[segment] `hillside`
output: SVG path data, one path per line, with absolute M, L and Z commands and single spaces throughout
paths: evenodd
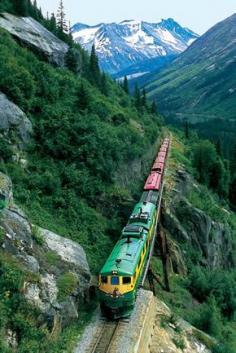
M 98 272 L 104 260 L 104 254 L 110 251 L 132 206 L 134 196 L 138 194 L 148 163 L 152 160 L 156 142 L 161 134 L 161 118 L 156 114 L 151 114 L 148 105 L 137 111 L 133 100 L 123 90 L 99 70 L 95 52 L 90 57 L 77 45 L 69 47 L 60 41 L 34 20 L 5 14 L 0 19 L 0 122 L 0 241 L 1 283 L 0 306 L 1 317 L 0 328 L 0 351 L 9 353 L 17 349 L 21 353 L 56 352 L 68 349 L 89 316 L 90 310 L 84 302 L 87 292 L 91 275 Z M 58 58 L 60 53 L 60 61 L 50 64 L 52 56 Z M 88 306 L 93 309 L 93 302 Z M 34 31 L 38 33 L 35 40 Z
M 114 23 L 108 24 L 104 23 L 93 26 L 89 26 L 81 23 L 75 24 L 72 28 L 73 37 L 76 42 L 82 45 L 82 47 L 90 52 L 94 43 L 97 52 L 102 70 L 111 74 L 116 78 L 120 78 L 126 75 L 133 77 L 137 77 L 161 67 L 167 62 L 175 57 L 185 49 L 199 36 L 190 30 L 181 26 L 170 18 L 157 23 L 150 23 L 142 21 L 128 20 L 118 23 Z
M 236 13 L 230 17 L 216 25 L 197 40 L 166 69 L 153 78 L 146 87 L 149 97 L 156 99 L 160 111 L 172 120 L 178 120 L 187 119 L 193 123 L 205 122 L 210 119 L 235 120 L 236 116 L 236 86 L 235 88 L 236 77 Z

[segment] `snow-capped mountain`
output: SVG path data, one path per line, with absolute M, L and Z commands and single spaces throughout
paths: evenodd
M 75 41 L 83 46 L 86 50 L 91 51 L 92 44 L 95 44 L 96 51 L 99 58 L 101 68 L 105 71 L 117 77 L 119 72 L 125 73 L 128 68 L 127 73 L 135 75 L 141 75 L 148 72 L 153 68 L 141 65 L 139 73 L 139 64 L 150 61 L 153 65 L 156 59 L 163 63 L 167 58 L 174 57 L 185 50 L 199 35 L 186 28 L 182 27 L 172 19 L 167 19 L 157 23 L 150 23 L 142 21 L 128 20 L 118 23 L 113 23 L 107 24 L 103 23 L 93 26 L 80 23 L 76 24 L 72 27 L 72 33 Z M 145 67 L 146 72 L 141 72 L 143 67 Z M 132 71 L 132 66 L 136 68 Z

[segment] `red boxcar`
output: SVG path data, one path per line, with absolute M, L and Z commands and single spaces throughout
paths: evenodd
M 165 164 L 165 157 L 161 156 L 158 155 L 157 160 L 156 158 L 155 163 L 160 163 Z
M 158 158 L 159 157 L 167 158 L 166 157 L 167 152 L 159 152 L 158 154 Z
M 145 190 L 159 190 L 161 186 L 161 182 L 162 176 L 157 172 L 152 172 L 148 177 L 145 184 L 144 189 Z
M 168 148 L 167 146 L 163 145 L 162 145 L 159 152 L 167 152 Z
M 155 171 L 161 174 L 162 176 L 164 169 L 164 163 L 157 161 L 155 161 L 154 165 L 153 163 L 152 171 Z

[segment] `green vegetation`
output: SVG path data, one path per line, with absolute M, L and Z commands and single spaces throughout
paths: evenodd
M 52 251 L 46 251 L 48 252 L 44 253 L 44 258 L 46 262 L 50 265 L 59 265 L 60 263 L 60 257 L 56 252 Z
M 202 258 L 198 249 L 193 244 L 190 248 L 189 243 L 182 242 L 178 244 L 182 251 L 188 272 L 186 277 L 178 276 L 173 274 L 170 279 L 171 285 L 171 292 L 169 293 L 158 290 L 158 294 L 172 309 L 176 314 L 182 317 L 199 329 L 216 338 L 216 343 L 209 338 L 209 343 L 206 335 L 206 344 L 214 353 L 219 352 L 236 353 L 236 339 L 235 328 L 236 306 L 236 276 L 233 266 L 236 260 L 236 215 L 230 210 L 228 202 L 229 170 L 228 164 L 218 152 L 214 144 L 200 139 L 190 131 L 188 138 L 186 140 L 182 133 L 178 132 L 179 138 L 174 138 L 172 145 L 172 149 L 170 163 L 170 168 L 176 169 L 179 165 L 183 166 L 203 184 L 193 185 L 187 197 L 189 202 L 195 207 L 201 210 L 215 221 L 223 224 L 228 227 L 231 227 L 232 239 L 232 258 L 228 259 L 231 264 L 228 268 L 216 269 L 209 268 Z M 160 272 L 160 263 L 156 261 L 153 267 Z M 215 172 L 214 164 L 221 165 L 218 172 Z M 182 212 L 180 204 L 177 212 Z M 223 185 L 222 177 L 223 178 L 226 185 Z M 214 183 L 210 180 L 214 178 Z M 171 183 L 168 179 L 166 183 Z
M 59 300 L 63 300 L 64 299 L 69 295 L 70 295 L 75 291 L 78 286 L 78 279 L 73 273 L 69 272 L 64 274 L 59 277 L 57 282 L 57 286 L 59 290 L 58 296 Z
M 27 272 L 14 258 L 0 251 L 0 303 L 0 352 L 9 353 L 13 352 L 12 348 L 7 347 L 3 338 L 7 330 L 11 330 L 16 333 L 18 342 L 17 352 L 22 353 L 37 353 L 41 352 L 48 353 L 72 352 L 79 333 L 81 333 L 84 326 L 90 319 L 94 308 L 94 304 L 90 302 L 90 306 L 85 306 L 81 309 L 79 321 L 74 323 L 62 331 L 58 337 L 52 336 L 50 329 L 44 325 L 40 318 L 40 312 L 28 303 L 23 296 L 23 290 L 25 282 L 37 283 L 38 279 L 37 276 Z
M 25 111 L 33 123 L 34 137 L 27 153 L 28 162 L 27 171 L 10 160 L 0 163 L 1 170 L 8 173 L 12 177 L 15 188 L 15 199 L 26 211 L 34 223 L 71 238 L 83 244 L 88 254 L 92 269 L 98 271 L 103 261 L 104 248 L 107 252 L 120 232 L 122 220 L 120 213 L 124 207 L 123 190 L 116 187 L 114 182 L 118 168 L 127 165 L 134 159 L 142 159 L 143 154 L 153 143 L 157 137 L 160 124 L 157 115 L 146 112 L 138 113 L 131 98 L 119 87 L 107 78 L 108 97 L 101 93 L 98 83 L 90 84 L 86 78 L 76 76 L 68 70 L 54 68 L 47 64 L 39 61 L 35 55 L 19 46 L 6 32 L 1 31 L 0 44 L 0 90 Z M 137 122 L 137 128 L 131 121 Z
M 33 238 L 36 242 L 39 245 L 43 245 L 44 243 L 44 238 L 38 226 L 32 225 L 32 234 Z
M 133 206 L 132 198 L 139 194 L 140 184 L 134 180 L 141 180 L 144 176 L 138 175 L 119 186 L 117 180 L 121 180 L 119 173 L 136 161 L 141 164 L 147 150 L 152 147 L 161 132 L 161 120 L 147 103 L 137 110 L 134 99 L 127 94 L 125 90 L 100 71 L 94 47 L 89 57 L 79 46 L 72 43 L 71 37 L 62 31 L 56 22 L 54 14 L 49 20 L 44 19 L 40 11 L 31 2 L 6 0 L 0 3 L 0 11 L 8 11 L 17 15 L 30 15 L 39 21 L 71 46 L 66 57 L 66 68 L 55 68 L 27 49 L 22 47 L 4 30 L 0 30 L 0 91 L 4 93 L 27 114 L 33 125 L 33 134 L 31 142 L 22 153 L 28 164 L 23 166 L 15 161 L 13 149 L 6 137 L 0 140 L 0 170 L 10 176 L 13 182 L 15 201 L 26 213 L 33 223 L 70 238 L 82 245 L 86 251 L 92 272 L 96 274 L 104 262 L 104 254 L 108 254 L 120 234 L 123 225 Z M 80 320 L 62 331 L 59 335 L 52 337 L 52 328 L 44 326 L 39 312 L 27 304 L 23 295 L 24 284 L 28 275 L 19 264 L 12 264 L 8 258 L 0 272 L 0 313 L 1 351 L 9 353 L 3 342 L 5 330 L 12 329 L 17 335 L 19 353 L 33 352 L 58 353 L 63 351 L 70 352 L 79 333 L 91 315 L 91 310 L 84 305 L 80 311 Z M 70 272 L 58 278 L 59 299 L 63 300 L 66 296 L 74 292 L 79 282 Z M 58 257 L 49 251 L 44 254 L 44 261 L 50 266 L 57 265 Z M 44 241 L 38 227 L 34 226 L 32 230 L 34 239 L 38 245 L 42 245 Z

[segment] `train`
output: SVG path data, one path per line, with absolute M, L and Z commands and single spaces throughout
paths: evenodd
M 99 299 L 101 311 L 104 316 L 110 319 L 116 319 L 129 317 L 133 310 L 135 303 L 139 286 L 144 275 L 146 265 L 150 254 L 153 237 L 155 236 L 158 213 L 158 208 L 163 179 L 170 143 L 170 138 L 165 138 L 162 142 L 156 158 L 144 186 L 142 195 L 139 201 L 134 207 L 127 224 L 123 229 L 120 237 L 106 261 L 99 274 L 98 287 Z

